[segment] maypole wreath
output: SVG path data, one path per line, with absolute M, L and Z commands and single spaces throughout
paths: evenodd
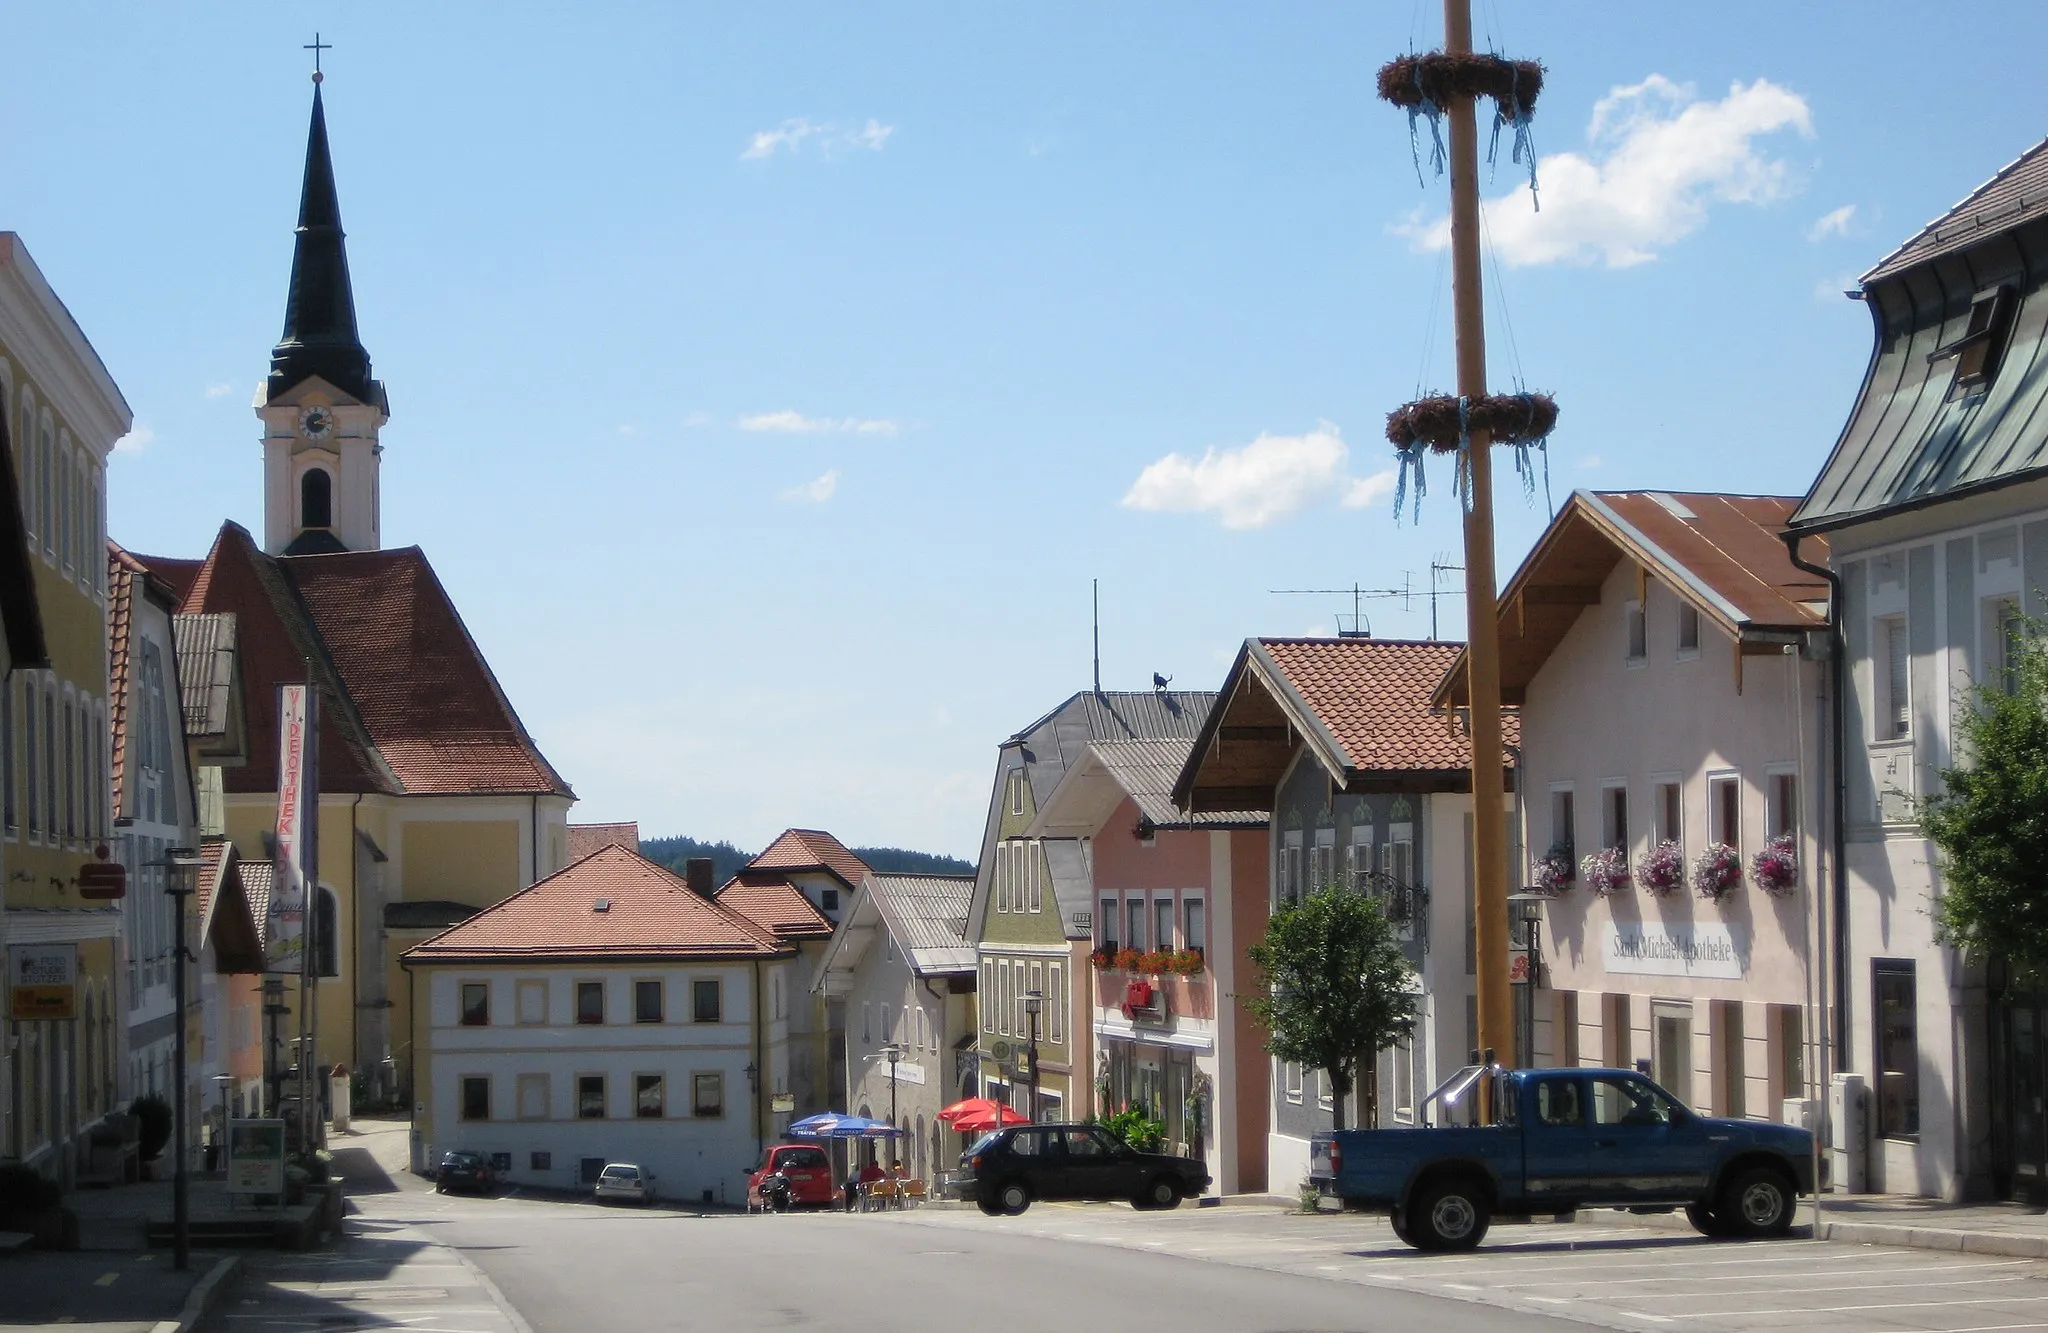
M 1457 489 L 1469 507 L 1465 460 L 1473 431 L 1485 431 L 1493 442 L 1515 448 L 1516 469 L 1526 493 L 1533 493 L 1536 475 L 1531 449 L 1544 450 L 1547 478 L 1547 438 L 1555 427 L 1559 411 L 1554 397 L 1538 392 L 1520 392 L 1469 398 L 1434 394 L 1403 405 L 1388 414 L 1386 436 L 1396 449 L 1400 465 L 1394 509 L 1398 519 L 1413 472 L 1417 515 L 1427 485 L 1422 461 L 1427 451 L 1459 454 Z
M 1444 171 L 1445 155 L 1440 125 L 1442 109 L 1454 97 L 1491 98 L 1495 106 L 1493 136 L 1488 155 L 1489 163 L 1495 159 L 1500 130 L 1505 126 L 1513 129 L 1512 161 L 1528 165 L 1532 200 L 1537 190 L 1535 151 L 1529 134 L 1534 105 L 1543 87 L 1544 67 L 1537 61 L 1508 59 L 1494 53 L 1432 53 L 1402 55 L 1380 67 L 1377 92 L 1382 99 L 1409 112 L 1412 154 L 1421 180 L 1415 120 L 1426 117 L 1433 135 L 1433 167 L 1439 176 Z

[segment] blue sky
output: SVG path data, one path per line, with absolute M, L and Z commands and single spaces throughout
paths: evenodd
M 1372 96 L 1382 59 L 1439 40 L 1437 5 L 591 5 L 582 7 L 366 4 L 15 5 L 0 105 L 0 227 L 19 232 L 122 386 L 138 422 L 112 467 L 112 535 L 145 553 L 199 555 L 226 516 L 261 530 L 259 430 L 248 405 L 280 326 L 310 93 L 303 42 L 325 34 L 328 114 L 363 336 L 392 400 L 384 467 L 384 539 L 426 549 L 528 725 L 583 798 L 574 815 L 759 844 L 790 823 L 829 827 L 850 841 L 973 854 L 998 741 L 1089 681 L 1089 579 L 1101 578 L 1105 685 L 1215 688 L 1244 636 L 1329 631 L 1350 599 L 1269 590 L 1396 585 L 1462 549 L 1456 505 L 1441 474 L 1414 526 L 1393 521 L 1383 414 L 1451 376 L 1448 276 L 1431 240 L 1446 186 L 1418 187 L 1405 117 Z M 1868 316 L 1839 292 L 1875 260 L 2048 132 L 2048 87 L 2037 75 L 2048 12 L 2026 4 L 1950 6 L 1944 42 L 1972 34 L 1967 75 L 1948 62 L 1928 76 L 1928 11 L 1900 4 L 1641 6 L 1481 2 L 1480 37 L 1550 66 L 1536 121 L 1543 213 L 1505 160 L 1490 182 L 1490 374 L 1558 394 L 1550 486 L 1803 492 L 1833 441 L 1870 353 Z M 1498 515 L 1503 574 L 1519 561 L 1547 515 L 1503 484 Z M 1428 604 L 1369 603 L 1376 634 L 1426 635 Z

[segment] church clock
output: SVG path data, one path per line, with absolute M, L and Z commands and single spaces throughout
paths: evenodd
M 300 433 L 310 441 L 325 441 L 333 432 L 334 418 L 331 409 L 320 405 L 311 405 L 304 408 L 299 415 Z

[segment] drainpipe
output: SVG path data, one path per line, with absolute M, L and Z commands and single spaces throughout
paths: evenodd
M 755 1161 L 762 1160 L 765 1150 L 765 1131 L 762 1090 L 770 1075 L 765 1065 L 764 1034 L 767 1020 L 762 1005 L 761 964 L 758 958 L 753 961 L 753 1015 L 754 1043 L 753 1062 L 756 1072 L 752 1081 L 753 1123 L 756 1139 Z
M 1831 802 L 1833 979 L 1832 1068 L 1839 1071 L 1853 1067 L 1849 1037 L 1849 940 L 1848 879 L 1845 860 L 1846 832 L 1845 716 L 1846 642 L 1842 624 L 1844 601 L 1840 577 L 1831 569 L 1805 561 L 1799 554 L 1800 533 L 1780 533 L 1794 567 L 1824 579 L 1829 586 L 1829 658 Z

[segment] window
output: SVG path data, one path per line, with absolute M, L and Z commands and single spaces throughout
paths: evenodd
M 1678 781 L 1661 781 L 1655 784 L 1655 802 L 1653 806 L 1653 842 L 1660 843 L 1667 841 L 1683 844 L 1682 821 L 1682 787 Z
M 1700 621 L 1698 609 L 1689 603 L 1680 602 L 1677 609 L 1677 627 L 1676 648 L 1680 657 L 1696 655 L 1700 647 Z
M 1059 963 L 1050 963 L 1047 970 L 1046 1011 L 1048 1018 L 1047 1038 L 1052 1043 L 1059 1044 L 1064 1042 L 1066 994 L 1062 982 L 1063 969 Z
M 551 1153 L 544 1151 L 532 1151 L 529 1157 L 530 1169 L 539 1172 L 551 1170 Z
M 1363 891 L 1375 866 L 1373 846 L 1375 831 L 1370 823 L 1360 822 L 1354 824 L 1351 831 L 1351 873 L 1354 887 Z
M 996 975 L 994 961 L 985 959 L 981 963 L 981 974 L 978 989 L 977 1004 L 981 1012 L 981 1026 L 984 1033 L 992 1033 L 995 1029 L 995 1017 L 994 1004 L 996 993 Z M 867 1036 L 867 1006 L 863 1004 L 863 1021 L 864 1041 L 871 1041 L 871 1036 Z
M 461 1026 L 488 1026 L 490 1021 L 489 1010 L 489 987 L 487 982 L 462 982 L 460 988 L 461 1007 L 460 1022 Z
M 605 1021 L 604 984 L 600 981 L 577 981 L 576 986 L 576 1022 L 580 1025 L 602 1025 Z
M 910 1012 L 914 1013 L 914 1033 L 913 1048 L 924 1051 L 930 1044 L 929 1039 L 927 1013 L 920 1004 Z
M 1096 926 L 1098 937 L 1098 947 L 1104 951 L 1113 954 L 1118 950 L 1119 920 L 1120 914 L 1116 897 L 1106 896 L 1099 899 Z
M 635 1023 L 659 1023 L 664 1022 L 663 984 L 660 980 L 638 980 L 634 983 Z
M 1185 948 L 1198 953 L 1205 953 L 1207 945 L 1206 932 L 1205 903 L 1201 897 L 1185 897 L 1183 901 L 1183 931 Z
M 2018 688 L 2017 670 L 2026 631 L 2026 623 L 2016 598 L 2002 597 L 1986 601 L 1983 613 L 1985 641 L 1984 666 L 1980 683 L 2010 694 Z
M 15 766 L 14 691 L 12 681 L 0 681 L 0 811 L 4 811 L 4 834 L 11 839 L 17 835 L 19 828 Z
M 635 1074 L 635 1113 L 638 1118 L 661 1118 L 665 1113 L 665 1081 L 663 1076 L 658 1074 Z
M 461 1119 L 467 1121 L 482 1121 L 490 1119 L 490 1079 L 485 1076 L 466 1076 L 461 1079 Z
M 1574 857 L 1576 846 L 1575 821 L 1575 794 L 1569 784 L 1551 789 L 1551 813 L 1550 830 L 1551 846 L 1561 849 L 1567 858 Z
M 318 888 L 315 900 L 314 930 L 311 944 L 314 954 L 315 974 L 321 977 L 337 977 L 339 973 L 338 899 L 331 889 L 323 886 Z
M 1135 896 L 1126 899 L 1127 938 L 1124 946 L 1142 952 L 1147 949 L 1146 910 L 1144 898 Z
M 880 1007 L 881 1027 L 881 1034 L 884 1041 L 888 1043 L 896 1043 L 896 1012 L 894 1006 L 884 1002 Z
M 1632 600 L 1625 604 L 1626 642 L 1626 660 L 1635 665 L 1644 662 L 1647 657 L 1647 635 L 1645 610 L 1642 601 Z
M 1303 1068 L 1298 1062 L 1283 1062 L 1283 1075 L 1285 1095 L 1288 1101 L 1299 1104 L 1303 1099 Z
M 1741 793 L 1739 776 L 1732 774 L 1710 776 L 1708 782 L 1710 833 L 1712 840 L 1737 849 L 1742 846 L 1740 813 Z
M 2005 352 L 2018 302 L 2016 289 L 2008 284 L 1975 295 L 1965 331 L 1960 337 L 1932 353 L 1929 360 L 1953 356 L 1956 362 L 1954 377 L 1948 393 L 1949 400 L 1965 397 L 1984 388 L 1996 375 Z
M 1602 809 L 1602 848 L 1628 848 L 1630 844 L 1627 791 L 1626 785 L 1603 785 L 1601 793 Z
M 1312 892 L 1331 885 L 1334 881 L 1335 828 L 1317 829 L 1314 844 L 1310 851 L 1308 891 Z
M 995 847 L 991 875 L 991 893 L 997 913 L 1009 912 L 1008 855 L 1008 844 L 999 842 Z
M 546 982 L 538 980 L 521 980 L 516 983 L 517 1022 L 522 1025 L 540 1025 L 546 1021 Z
M 1383 850 L 1385 873 L 1398 884 L 1413 887 L 1416 883 L 1412 824 L 1397 823 L 1390 826 L 1390 837 Z
M 76 808 L 76 794 L 77 790 L 75 714 L 74 701 L 67 694 L 62 707 L 62 753 L 65 763 L 65 774 L 63 782 L 63 837 L 67 842 L 75 840 L 77 835 Z
M 1537 1122 L 1546 1126 L 1581 1126 L 1584 1122 L 1584 1110 L 1580 1095 L 1580 1081 L 1571 1077 L 1540 1080 L 1535 1086 Z
M 1796 773 L 1788 771 L 1768 774 L 1766 781 L 1766 821 L 1765 832 L 1767 838 L 1796 837 L 1798 824 L 1797 781 Z
M 1023 794 L 1023 774 L 1014 772 L 1008 776 L 1009 802 L 1010 814 L 1019 815 L 1024 813 Z
M 1880 741 L 1908 738 L 1911 733 L 1911 653 L 1907 622 L 1904 616 L 1891 616 L 1878 620 L 1874 637 L 1878 653 L 1877 663 L 1880 674 L 1877 703 L 1878 713 L 1874 735 Z
M 861 1012 L 861 1039 L 864 1044 L 872 1044 L 873 1040 L 872 1013 L 872 1002 L 863 1001 Z
M 1287 903 L 1299 902 L 1301 897 L 1302 869 L 1302 835 L 1298 830 L 1283 834 L 1279 869 L 1280 901 Z
M 701 978 L 693 981 L 692 990 L 692 1003 L 693 1021 L 699 1023 L 722 1023 L 722 985 L 718 978 Z
M 997 960 L 997 989 L 993 999 L 997 1015 L 996 1019 L 997 1031 L 1003 1035 L 1011 1035 L 1011 966 L 1008 960 Z
M 517 1110 L 519 1119 L 529 1121 L 546 1119 L 548 1115 L 549 1087 L 548 1075 L 544 1073 L 522 1073 L 517 1076 L 516 1088 Z
M 835 888 L 826 888 L 821 890 L 820 898 L 822 910 L 829 912 L 836 912 L 839 908 L 839 890 Z
M 1877 1093 L 1878 1133 L 1884 1138 L 1915 1138 L 1919 1129 L 1916 977 L 1913 960 L 1873 960 L 1876 1018 L 1878 1088 Z
M 328 528 L 332 526 L 332 478 L 324 468 L 313 467 L 306 470 L 301 476 L 301 528 Z
M 592 1119 L 601 1119 L 606 1117 L 606 1081 L 603 1075 L 582 1075 L 577 1077 L 577 1113 L 579 1118 Z
M 1153 919 L 1155 947 L 1160 950 L 1166 950 L 1173 947 L 1176 910 L 1174 899 L 1170 896 L 1159 896 L 1153 900 Z
M 1641 1080 L 1611 1076 L 1597 1076 L 1591 1079 L 1594 1120 L 1595 1125 L 1661 1126 L 1671 1122 L 1673 1104 L 1650 1084 Z
M 714 1072 L 693 1074 L 693 1115 L 697 1118 L 722 1118 L 724 1114 L 723 1074 Z
M 1023 851 L 1029 861 L 1029 875 L 1030 910 L 1035 913 L 1042 911 L 1043 903 L 1042 898 L 1043 860 L 1039 846 L 1036 842 L 1023 845 Z

